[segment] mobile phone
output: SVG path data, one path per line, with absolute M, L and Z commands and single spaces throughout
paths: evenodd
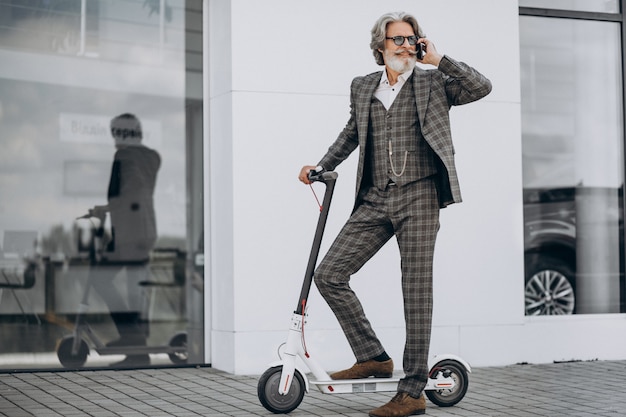
M 425 43 L 421 42 L 417 44 L 416 49 L 416 57 L 421 60 L 426 52 L 426 47 Z

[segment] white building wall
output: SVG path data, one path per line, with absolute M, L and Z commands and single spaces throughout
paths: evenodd
M 382 2 L 375 0 L 262 0 L 208 0 L 210 111 L 209 129 L 211 206 L 207 210 L 207 247 L 211 247 L 209 286 L 206 302 L 210 312 L 211 345 L 206 347 L 213 367 L 237 374 L 260 374 L 276 356 L 277 347 L 285 341 L 291 314 L 296 307 L 319 210 L 310 189 L 296 180 L 301 165 L 317 163 L 349 117 L 349 88 L 352 78 L 379 70 L 369 50 L 369 32 L 377 17 L 389 11 L 404 10 L 416 16 L 439 51 L 472 65 L 493 81 L 493 92 L 482 101 L 453 109 L 451 115 L 457 162 L 464 202 L 443 210 L 435 258 L 435 308 L 431 353 L 457 353 L 475 366 L 574 359 L 623 359 L 626 355 L 613 341 L 616 334 L 626 335 L 626 324 L 622 315 L 525 318 L 524 313 L 523 241 L 518 8 L 516 0 L 395 0 Z M 397 246 L 393 240 L 353 278 L 353 285 L 384 345 L 400 368 L 404 338 L 404 327 Z M 309 298 L 309 315 L 305 331 L 307 347 L 329 371 L 351 365 L 355 360 L 336 320 L 314 287 Z M 350 213 L 353 203 L 357 153 L 338 167 L 339 178 L 322 248 L 322 256 Z M 315 188 L 321 199 L 323 188 Z

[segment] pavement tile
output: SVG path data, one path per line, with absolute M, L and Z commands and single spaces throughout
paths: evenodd
M 186 367 L 119 371 L 115 370 L 0 373 L 0 416 L 17 417 L 130 416 L 175 416 L 179 417 L 244 416 L 274 416 L 261 406 L 256 394 L 257 376 L 235 376 L 210 368 Z M 626 415 L 626 361 L 593 361 L 481 368 L 474 368 L 470 376 L 469 390 L 464 399 L 456 406 L 444 408 L 428 403 L 427 415 L 435 417 L 462 416 L 466 417 L 609 416 Z M 296 410 L 289 414 L 293 417 L 366 416 L 368 411 L 386 403 L 394 393 L 368 393 L 333 395 L 323 394 L 313 387 Z

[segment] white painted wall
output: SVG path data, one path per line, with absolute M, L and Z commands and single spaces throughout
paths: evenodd
M 276 357 L 276 348 L 285 341 L 291 313 L 295 310 L 319 210 L 310 189 L 296 180 L 301 165 L 317 163 L 349 117 L 349 86 L 353 77 L 379 70 L 369 50 L 369 32 L 376 19 L 386 11 L 405 10 L 416 16 L 439 51 L 472 65 L 493 81 L 493 93 L 479 102 L 453 109 L 451 115 L 457 162 L 464 202 L 443 210 L 435 260 L 435 305 L 431 353 L 459 353 L 474 366 L 484 366 L 569 359 L 624 359 L 623 343 L 613 344 L 616 333 L 623 342 L 626 326 L 622 315 L 527 319 L 524 315 L 523 284 L 523 248 L 518 11 L 516 0 L 390 0 L 317 0 L 313 1 L 265 0 L 209 0 L 210 119 L 209 123 L 211 207 L 207 209 L 211 253 L 210 286 L 205 303 L 211 310 L 211 336 L 210 355 L 213 367 L 237 374 L 260 374 Z M 353 285 L 387 350 L 400 368 L 404 336 L 398 253 L 393 240 L 353 278 Z M 316 289 L 312 288 L 305 334 L 308 347 L 328 370 L 350 366 L 355 360 L 338 324 Z M 339 178 L 322 249 L 323 255 L 349 214 L 353 204 L 357 153 L 338 167 Z M 321 199 L 323 188 L 315 188 Z

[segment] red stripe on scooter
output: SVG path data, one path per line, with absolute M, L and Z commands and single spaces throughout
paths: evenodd
M 289 388 L 289 381 L 290 377 L 288 374 L 286 381 L 285 388 L 284 386 L 284 390 L 286 393 L 288 386 Z

